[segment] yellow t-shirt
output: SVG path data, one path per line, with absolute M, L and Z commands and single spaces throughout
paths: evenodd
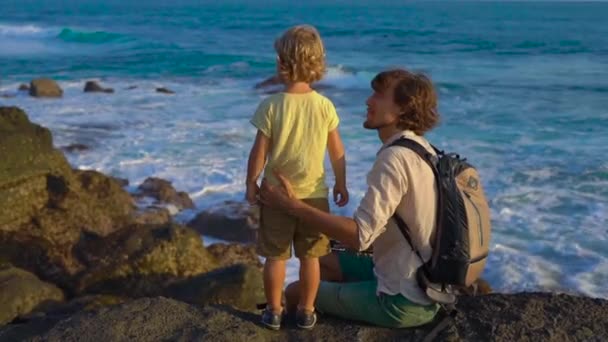
M 330 100 L 316 92 L 316 91 L 303 94 L 281 93 L 272 95 L 261 102 L 250 122 L 265 135 L 271 139 L 271 147 L 267 164 L 264 171 L 264 175 L 271 184 L 278 184 L 272 172 L 275 168 L 279 170 L 289 179 L 298 198 L 327 198 L 328 190 L 325 183 L 324 160 L 327 145 L 328 133 L 337 128 L 339 121 L 335 108 Z

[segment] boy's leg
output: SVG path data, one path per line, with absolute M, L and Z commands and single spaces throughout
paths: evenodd
M 264 267 L 264 289 L 268 307 L 275 313 L 281 313 L 282 309 L 281 299 L 282 297 L 282 292 L 285 278 L 286 268 L 286 260 L 267 258 Z
M 277 314 L 282 311 L 281 298 L 285 276 L 286 260 L 291 257 L 291 246 L 297 221 L 292 217 L 272 208 L 262 206 L 260 212 L 260 225 L 257 240 L 257 250 L 258 254 L 266 258 L 264 269 L 264 286 L 266 298 L 269 308 Z
M 319 258 L 300 258 L 300 296 L 298 305 L 300 309 L 304 309 L 310 311 L 314 311 L 314 304 L 318 289 L 320 280 Z

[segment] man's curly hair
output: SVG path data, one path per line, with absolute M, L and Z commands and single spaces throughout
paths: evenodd
M 421 136 L 439 123 L 440 117 L 437 109 L 438 101 L 437 94 L 431 81 L 424 73 L 415 73 L 401 69 L 394 69 L 379 73 L 371 82 L 371 87 L 376 91 L 383 92 L 393 88 L 393 94 L 394 102 L 401 108 L 401 113 L 398 125 L 400 129 L 410 130 Z
M 321 80 L 326 71 L 325 60 L 325 50 L 319 33 L 313 26 L 307 25 L 298 25 L 289 29 L 279 38 L 275 42 L 274 46 L 278 56 L 278 75 L 283 82 L 301 82 L 312 83 Z

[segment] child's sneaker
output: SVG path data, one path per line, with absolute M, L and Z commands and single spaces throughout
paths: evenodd
M 274 313 L 271 309 L 267 308 L 265 308 L 262 313 L 261 319 L 261 323 L 266 327 L 272 330 L 279 330 L 281 326 L 282 314 L 278 314 Z
M 308 330 L 313 328 L 315 325 L 317 321 L 317 317 L 315 312 L 302 309 L 298 309 L 297 313 L 296 314 L 296 323 L 298 328 L 304 329 Z

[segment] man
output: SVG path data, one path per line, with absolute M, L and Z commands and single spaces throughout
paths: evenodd
M 265 181 L 262 186 L 261 198 L 262 203 L 285 211 L 325 234 L 356 250 L 361 251 L 373 246 L 373 257 L 352 252 L 336 252 L 321 258 L 321 283 L 315 305 L 318 311 L 350 319 L 387 327 L 412 327 L 431 322 L 438 310 L 438 306 L 429 300 L 418 285 L 416 279 L 416 271 L 422 263 L 402 234 L 392 216 L 397 213 L 409 227 L 412 240 L 426 262 L 431 256 L 431 237 L 435 229 L 437 197 L 437 187 L 432 170 L 416 153 L 406 148 L 390 146 L 394 141 L 402 137 L 414 140 L 424 146 L 431 154 L 435 153 L 423 135 L 434 127 L 439 121 L 436 93 L 430 80 L 424 75 L 398 69 L 379 73 L 371 82 L 373 92 L 367 101 L 367 116 L 363 126 L 368 129 L 376 129 L 383 145 L 367 178 L 368 188 L 353 218 L 333 215 L 314 208 L 294 197 L 288 180 L 276 169 L 276 175 L 283 186 L 274 186 Z M 298 281 L 286 288 L 287 305 L 291 310 L 298 301 Z

